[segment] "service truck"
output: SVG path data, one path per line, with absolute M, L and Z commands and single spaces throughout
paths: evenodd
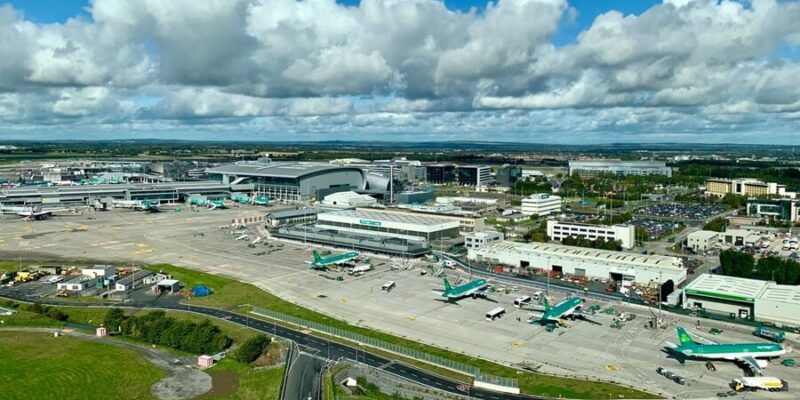
M 754 330 L 753 334 L 757 336 L 769 339 L 778 343 L 781 343 L 785 341 L 785 333 L 781 331 L 776 330 L 764 327 L 758 327 Z
M 731 383 L 731 387 L 735 390 L 739 392 L 747 390 L 754 391 L 759 389 L 771 391 L 784 391 L 788 390 L 788 383 L 780 378 L 772 377 L 744 377 L 735 379 Z

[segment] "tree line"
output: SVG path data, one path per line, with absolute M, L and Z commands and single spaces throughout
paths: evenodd
M 122 309 L 114 308 L 107 313 L 104 324 L 109 330 L 142 341 L 165 346 L 195 354 L 212 354 L 217 353 L 229 347 L 232 343 L 232 339 L 225 335 L 218 327 L 207 320 L 197 323 L 168 317 L 164 311 L 154 311 L 141 316 L 126 316 Z
M 752 255 L 731 249 L 721 251 L 719 256 L 722 269 L 724 275 L 745 278 L 752 278 L 769 281 L 774 281 L 779 284 L 795 285 L 800 283 L 800 263 L 793 260 L 788 260 L 778 257 L 773 256 L 760 258 L 757 263 Z
M 609 240 L 607 241 L 602 238 L 600 238 L 593 240 L 583 237 L 568 236 L 561 240 L 562 244 L 566 245 L 605 250 L 622 251 L 622 245 L 620 240 Z

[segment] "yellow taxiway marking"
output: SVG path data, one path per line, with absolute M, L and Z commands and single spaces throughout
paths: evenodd
M 616 372 L 620 370 L 620 367 L 616 365 L 612 364 L 606 364 L 605 366 L 604 364 L 604 369 L 610 372 Z
M 343 304 L 346 304 L 348 301 L 349 300 L 345 297 L 343 297 L 339 299 L 339 302 Z
M 516 342 L 512 342 L 512 347 L 518 349 L 524 347 L 524 343 L 519 341 L 514 341 Z
M 407 320 L 411 321 L 415 321 L 417 317 L 413 315 L 408 315 L 404 318 Z

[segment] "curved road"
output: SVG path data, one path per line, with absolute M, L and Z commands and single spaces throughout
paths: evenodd
M 545 398 L 526 395 L 517 395 L 491 391 L 471 387 L 467 387 L 468 393 L 461 389 L 465 388 L 465 384 L 411 366 L 396 362 L 381 356 L 370 353 L 368 348 L 360 346 L 356 347 L 340 344 L 271 322 L 253 318 L 247 315 L 226 310 L 183 304 L 161 304 L 155 305 L 149 304 L 129 303 L 124 305 L 95 303 L 91 304 L 71 303 L 50 301 L 41 303 L 50 305 L 76 307 L 95 307 L 108 308 L 112 307 L 188 311 L 224 320 L 269 334 L 293 341 L 306 351 L 328 359 L 335 359 L 344 358 L 365 364 L 392 373 L 419 384 L 451 393 L 478 399 L 497 400 L 537 400 Z M 7 294 L 0 294 L 1 297 L 19 301 L 31 302 L 27 299 L 8 296 Z

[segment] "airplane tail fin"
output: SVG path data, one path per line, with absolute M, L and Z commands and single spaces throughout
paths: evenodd
M 444 285 L 446 293 L 447 292 L 449 292 L 452 288 L 448 280 L 445 277 L 444 281 Z
M 685 345 L 692 344 L 696 343 L 694 341 L 688 333 L 683 328 L 679 326 L 677 329 L 678 336 L 680 345 Z
M 321 260 L 321 257 L 319 253 L 315 250 L 313 250 L 312 253 L 313 256 L 315 261 L 317 261 Z
M 545 312 L 549 312 L 551 308 L 549 302 L 546 297 L 543 297 L 543 301 Z

